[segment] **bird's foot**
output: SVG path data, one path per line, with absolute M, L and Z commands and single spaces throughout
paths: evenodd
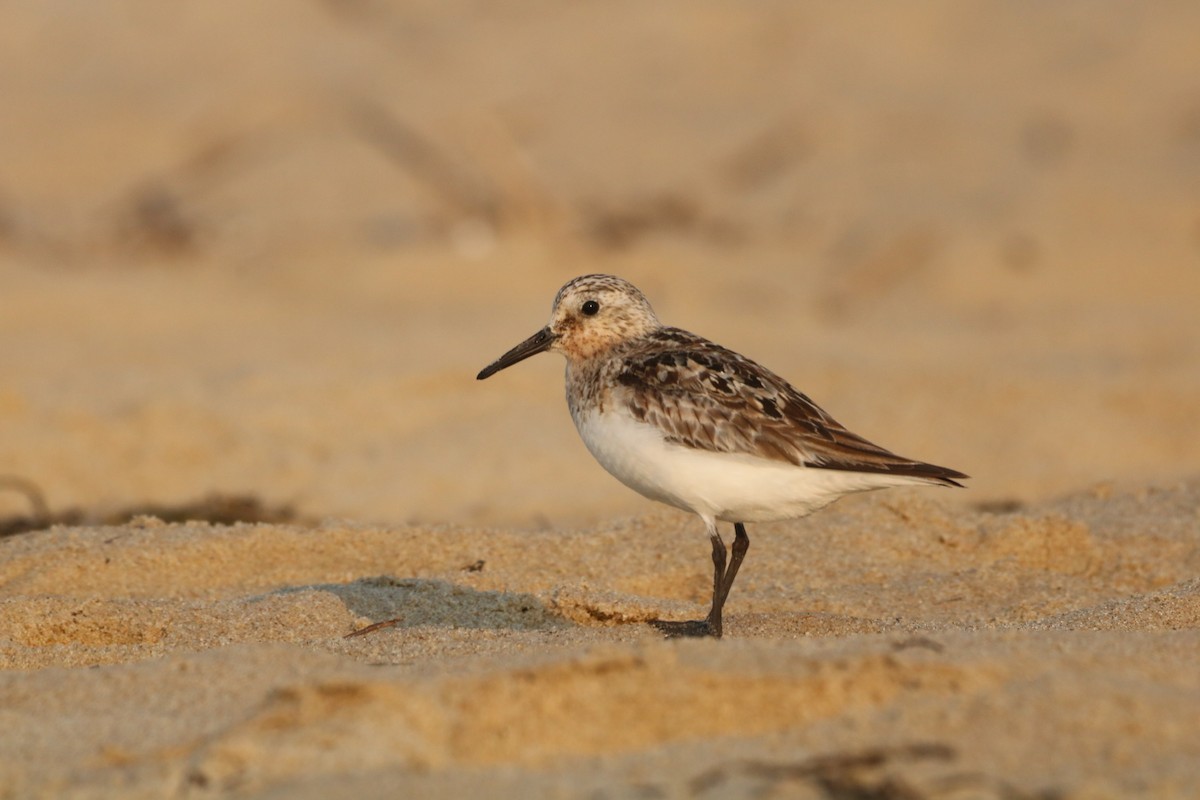
M 648 623 L 669 639 L 678 638 L 699 638 L 703 637 L 722 638 L 722 627 L 720 623 L 707 620 L 680 621 L 658 620 L 652 620 Z

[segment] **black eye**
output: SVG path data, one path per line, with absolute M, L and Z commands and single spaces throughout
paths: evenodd
M 594 300 L 588 300 L 582 305 L 581 309 L 583 314 L 588 316 L 592 316 L 599 312 L 600 306 L 598 302 Z

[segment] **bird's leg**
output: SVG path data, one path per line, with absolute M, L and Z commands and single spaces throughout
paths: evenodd
M 724 566 L 725 556 L 723 543 L 721 543 L 721 557 L 722 567 L 721 574 L 714 587 L 714 594 L 712 607 L 706 621 L 713 635 L 719 638 L 722 634 L 722 615 L 723 607 L 749 546 L 749 540 L 743 523 L 737 522 L 735 526 L 735 538 L 731 548 L 731 558 L 726 569 Z M 714 543 L 714 565 L 717 561 L 716 543 Z
M 706 521 L 712 545 L 712 557 L 714 572 L 712 604 L 707 618 L 701 621 L 680 622 L 655 620 L 650 623 L 670 638 L 710 636 L 720 638 L 723 631 L 722 614 L 724 605 L 749 546 L 749 539 L 743 523 L 735 523 L 735 537 L 728 562 L 726 548 L 716 528 L 715 521 Z
M 720 603 L 722 607 L 727 598 L 742 562 L 749 547 L 749 539 L 743 523 L 734 523 L 735 531 L 735 538 L 731 548 L 732 556 L 727 569 L 724 573 L 720 589 Z
M 724 594 L 727 552 L 723 541 L 714 527 L 710 532 L 710 538 L 712 545 L 712 559 L 714 567 L 713 594 L 711 608 L 705 623 L 708 629 L 708 634 L 719 638 L 722 634 L 722 611 L 724 600 Z

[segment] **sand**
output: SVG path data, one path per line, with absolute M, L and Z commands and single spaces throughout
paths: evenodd
M 0 21 L 0 522 L 45 512 L 39 525 L 0 541 L 0 797 L 597 797 L 995 798 L 1196 797 L 1200 790 L 1200 88 L 1194 67 L 1199 10 L 1187 3 L 1100 6 L 921 3 L 867 11 L 786 3 L 593 6 L 341 3 L 207 3 L 171 11 L 139 0 L 58 9 L 12 2 Z M 895 450 L 971 473 L 968 490 L 898 490 L 847 499 L 805 520 L 755 525 L 720 641 L 664 641 L 646 622 L 702 616 L 710 587 L 708 545 L 697 519 L 639 498 L 602 472 L 578 440 L 562 402 L 561 361 L 544 355 L 478 384 L 477 369 L 542 325 L 557 286 L 585 271 L 616 272 L 644 288 L 662 318 L 729 345 L 789 378 L 851 428 Z M 257 501 L 260 523 L 211 524 L 202 501 L 217 494 Z

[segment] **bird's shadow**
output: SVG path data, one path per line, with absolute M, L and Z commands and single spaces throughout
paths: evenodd
M 402 628 L 435 627 L 478 629 L 545 630 L 572 627 L 573 623 L 532 594 L 476 589 L 441 579 L 429 578 L 400 578 L 383 575 L 344 583 L 314 584 L 280 589 L 275 592 L 324 591 L 337 596 L 355 617 Z

